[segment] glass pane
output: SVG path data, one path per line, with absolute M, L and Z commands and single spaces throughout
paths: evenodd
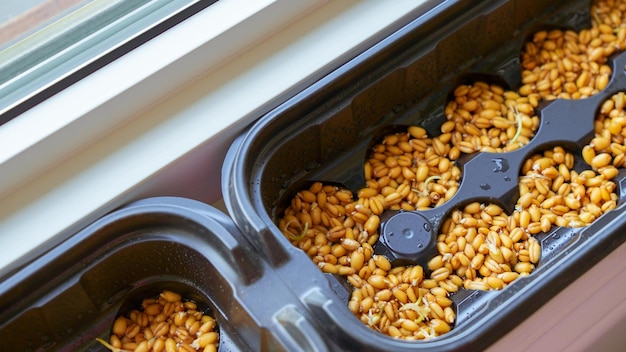
M 6 0 L 0 3 L 0 50 L 4 49 L 12 43 L 30 34 L 64 15 L 93 0 Z
M 8 121 L 48 97 L 141 44 L 215 2 L 217 0 L 11 0 L 0 2 L 0 9 L 4 22 L 0 24 L 0 60 L 0 125 Z

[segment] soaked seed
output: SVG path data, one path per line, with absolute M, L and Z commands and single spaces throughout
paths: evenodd
M 428 263 L 427 265 L 429 269 L 433 271 L 439 269 L 443 267 L 443 257 L 440 255 L 433 257 Z
M 497 290 L 499 290 L 503 288 L 505 284 L 505 282 L 500 278 L 492 276 L 488 276 L 490 277 L 486 277 L 485 280 L 487 284 L 491 288 Z
M 376 255 L 372 258 L 374 258 L 374 261 L 377 267 L 385 271 L 389 271 L 391 268 L 391 264 L 387 258 L 385 256 L 381 255 Z
M 466 280 L 464 284 L 465 289 L 476 290 L 481 290 L 486 291 L 490 289 L 489 285 L 486 283 L 482 281 Z
M 352 251 L 353 251 L 359 248 L 361 245 L 359 242 L 353 239 L 345 238 L 341 238 L 340 243 L 341 241 L 341 245 L 345 250 Z
M 417 126 L 410 126 L 408 129 L 409 134 L 413 137 L 418 139 L 425 138 L 427 135 L 427 133 L 425 129 L 421 127 Z
M 371 275 L 367 280 L 369 284 L 373 287 L 377 289 L 386 289 L 387 287 L 387 281 L 385 277 L 381 275 Z
M 465 213 L 470 214 L 478 214 L 481 209 L 481 204 L 477 202 L 473 202 L 465 206 L 464 211 Z
M 441 281 L 447 279 L 450 274 L 450 273 L 449 269 L 445 267 L 442 267 L 438 269 L 433 271 L 431 274 L 431 279 L 435 280 L 436 281 Z
M 500 274 L 497 277 L 503 280 L 504 283 L 510 283 L 517 279 L 519 277 L 519 273 L 515 272 L 508 271 Z
M 582 148 L 582 155 L 584 160 L 587 164 L 592 165 L 593 160 L 596 156 L 596 153 L 593 147 L 592 147 L 588 145 Z
M 541 255 L 541 247 L 538 241 L 534 238 L 530 238 L 529 241 L 529 250 L 528 248 L 529 258 L 530 262 L 535 264 L 538 263 Z
M 530 273 L 534 269 L 534 265 L 528 262 L 519 262 L 515 264 L 514 269 L 516 272 L 521 274 L 524 273 Z
M 364 226 L 364 228 L 369 234 L 373 234 L 377 232 L 378 232 L 378 228 L 380 223 L 380 218 L 376 215 L 372 215 L 367 221 Z

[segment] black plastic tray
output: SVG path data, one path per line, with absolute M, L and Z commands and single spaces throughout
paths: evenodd
M 224 163 L 222 184 L 226 205 L 237 225 L 311 311 L 315 322 L 323 327 L 322 335 L 337 342 L 342 350 L 397 351 L 421 350 L 438 351 L 459 351 L 482 350 L 511 330 L 553 296 L 626 240 L 625 188 L 626 174 L 622 171 L 617 177 L 619 205 L 585 228 L 554 228 L 537 236 L 542 245 L 542 259 L 531 275 L 519 279 L 501 291 L 461 290 L 452 297 L 456 304 L 457 322 L 451 332 L 432 340 L 415 342 L 401 341 L 375 332 L 364 325 L 348 310 L 347 303 L 350 293 L 335 276 L 322 273 L 304 253 L 292 246 L 275 224 L 294 194 L 317 180 L 345 186 L 355 193 L 365 185 L 362 169 L 370 145 L 387 127 L 420 124 L 435 135 L 444 119 L 443 109 L 449 94 L 459 83 L 476 78 L 486 78 L 513 89 L 519 87 L 521 78 L 519 56 L 524 42 L 539 29 L 563 28 L 577 30 L 590 27 L 590 1 L 445 1 L 428 14 L 414 21 L 263 117 L 233 144 Z M 593 121 L 601 103 L 616 92 L 626 90 L 626 53 L 612 57 L 613 73 L 609 86 L 599 94 L 584 100 L 557 100 L 540 107 L 541 126 L 529 144 L 518 150 L 507 153 L 477 153 L 461 162 L 463 180 L 457 195 L 441 207 L 421 213 L 435 229 L 451 210 L 472 201 L 495 201 L 512 210 L 517 198 L 517 182 L 523 161 L 532 154 L 560 144 L 580 156 L 580 148 L 593 137 Z M 490 187 L 480 187 L 486 181 Z
M 95 338 L 108 340 L 115 317 L 139 307 L 142 299 L 157 296 L 162 290 L 173 290 L 192 300 L 215 317 L 220 335 L 219 351 L 276 350 L 309 350 L 324 351 L 333 344 L 324 341 L 310 324 L 304 307 L 267 264 L 258 257 L 227 216 L 214 208 L 193 200 L 171 197 L 156 197 L 135 202 L 105 216 L 0 283 L 0 351 L 108 351 Z

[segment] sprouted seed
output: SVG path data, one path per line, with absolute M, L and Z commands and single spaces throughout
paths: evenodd
M 126 316 L 118 316 L 114 322 L 109 341 L 99 338 L 95 338 L 98 342 L 113 352 L 184 351 L 217 351 L 217 346 L 219 342 L 219 335 L 216 329 L 216 322 L 214 318 L 198 310 L 197 305 L 191 301 L 183 301 L 181 295 L 172 291 L 165 290 L 156 298 L 147 298 L 142 301 L 141 308 L 133 310 Z
M 429 187 L 428 187 L 431 182 L 435 180 L 440 180 L 442 176 L 434 175 L 429 177 L 424 181 L 424 189 L 426 193 L 429 189 Z
M 103 339 L 101 338 L 96 338 L 97 341 L 103 345 L 108 349 L 113 352 L 134 352 L 130 350 L 120 349 L 122 348 L 117 348 L 113 346 Z
M 508 144 L 512 144 L 516 142 L 517 142 L 522 130 L 522 122 L 523 122 L 521 114 L 517 109 L 518 108 L 513 107 L 513 111 L 516 119 L 517 124 L 517 128 L 515 133 L 513 137 L 509 142 Z
M 303 230 L 297 235 L 293 233 L 288 229 L 291 224 L 294 223 L 298 223 L 294 220 L 289 220 L 291 221 L 288 221 L 284 228 L 284 232 L 288 234 L 289 239 L 293 241 L 299 241 L 303 239 L 306 235 L 308 230 L 308 226 L 309 226 L 308 222 L 305 222 Z

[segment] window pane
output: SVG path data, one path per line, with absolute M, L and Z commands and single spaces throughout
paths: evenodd
M 93 0 L 5 0 L 0 5 L 0 50 L 4 49 L 14 42 L 24 37 L 60 17 Z
M 0 39 L 0 125 L 48 97 L 141 44 L 216 1 L 213 0 L 16 0 L 0 3 L 0 12 L 5 16 L 0 33 L 7 32 Z

